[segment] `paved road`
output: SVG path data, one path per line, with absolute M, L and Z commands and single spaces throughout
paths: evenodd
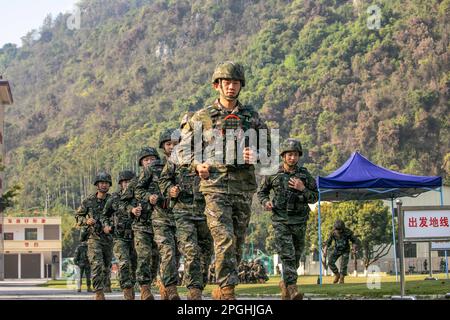
M 84 292 L 80 293 L 76 292 L 75 287 L 72 290 L 68 289 L 59 289 L 42 287 L 38 286 L 47 282 L 46 280 L 12 280 L 10 281 L 0 281 L 0 300 L 93 300 L 93 293 Z M 112 293 L 105 294 L 107 300 L 123 300 L 123 293 L 116 291 Z M 251 300 L 269 300 L 274 299 L 278 301 L 279 297 L 273 297 L 245 298 Z M 159 301 L 160 297 L 159 294 L 155 294 L 155 299 Z M 140 299 L 140 295 L 136 291 L 136 299 Z M 186 299 L 182 297 L 183 300 Z

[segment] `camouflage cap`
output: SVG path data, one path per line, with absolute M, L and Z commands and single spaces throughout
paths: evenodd
M 105 172 L 99 172 L 96 176 L 93 184 L 94 184 L 96 187 L 99 182 L 108 182 L 112 187 L 112 180 L 111 175 Z
M 343 230 L 345 227 L 345 223 L 341 220 L 336 220 L 334 224 L 334 229 L 341 230 Z
M 131 179 L 135 178 L 135 173 L 133 171 L 129 170 L 123 170 L 125 171 L 121 171 L 118 176 L 118 184 L 125 180 L 133 180 Z
M 212 83 L 216 83 L 219 79 L 227 79 L 240 80 L 242 84 L 242 87 L 245 87 L 246 82 L 244 69 L 242 65 L 234 62 L 232 61 L 227 61 L 217 65 L 217 66 L 212 77 Z
M 301 141 L 299 141 L 295 139 L 289 138 L 281 144 L 280 153 L 281 157 L 282 156 L 287 152 L 298 152 L 301 157 L 303 154 L 302 146 L 300 142 Z
M 142 159 L 149 156 L 154 156 L 158 159 L 160 159 L 160 157 L 156 149 L 151 147 L 145 147 L 141 149 L 138 155 L 138 160 L 139 166 L 142 166 Z
M 160 136 L 159 139 L 159 148 L 162 149 L 163 149 L 163 145 L 165 142 L 174 140 L 176 141 L 180 139 L 180 133 L 179 129 L 168 129 L 164 131 L 163 131 Z

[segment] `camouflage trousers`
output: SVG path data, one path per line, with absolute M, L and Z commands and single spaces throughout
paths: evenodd
M 249 193 L 245 193 L 238 195 L 233 195 L 221 193 L 210 193 L 205 195 L 206 207 L 205 211 L 207 218 L 207 223 L 214 241 L 215 265 L 216 281 L 220 287 L 235 285 L 239 284 L 238 271 L 238 266 L 242 257 L 242 247 L 244 243 L 247 229 L 250 219 L 252 198 L 253 194 Z
M 306 231 L 306 224 L 287 224 L 279 222 L 272 222 L 273 224 L 275 235 L 275 242 L 276 250 L 281 259 L 282 267 L 282 278 L 287 286 L 289 285 L 296 284 L 298 277 L 297 270 L 299 266 L 300 259 L 304 251 Z
M 148 285 L 150 286 L 153 280 L 153 276 L 151 271 L 153 252 L 153 234 L 149 232 L 134 230 L 134 245 L 136 252 L 137 257 L 136 278 L 137 281 L 140 286 L 144 285 Z
M 159 275 L 161 281 L 165 287 L 178 284 L 178 272 L 180 257 L 180 253 L 177 246 L 176 231 L 176 227 L 172 225 L 164 223 L 157 223 L 153 222 L 154 239 L 157 245 L 159 253 Z
M 133 288 L 135 284 L 136 280 L 136 276 L 137 258 L 136 253 L 134 248 L 134 244 L 132 239 L 114 239 L 114 247 L 113 249 L 115 258 L 118 260 L 118 277 L 121 290 L 128 288 Z
M 152 280 L 151 279 L 152 284 L 153 282 L 157 277 L 159 272 L 160 262 L 159 252 L 158 247 L 155 241 L 153 236 L 152 245 L 152 253 L 151 270 L 151 274 Z
M 112 250 L 112 239 L 108 238 L 108 240 L 104 239 L 88 239 L 88 256 L 89 262 L 91 266 L 93 287 L 95 291 L 104 289 L 111 286 L 111 270 L 113 253 Z
M 208 279 L 208 272 L 211 261 L 213 250 L 213 242 L 206 220 L 195 220 L 188 216 L 184 215 L 178 215 L 176 211 L 173 212 L 177 216 L 176 221 L 176 229 L 179 248 L 181 253 L 184 257 L 184 283 L 188 289 L 195 288 L 203 290 L 207 283 Z
M 334 274 L 339 274 L 339 273 L 344 276 L 348 275 L 347 274 L 347 271 L 350 253 L 349 251 L 333 250 L 333 252 L 329 255 L 328 260 L 328 265 Z M 339 257 L 341 258 L 340 263 L 340 272 L 336 265 L 336 261 L 340 258 Z
M 79 278 L 77 284 L 77 289 L 81 289 L 83 281 L 83 276 L 87 277 L 86 278 L 86 283 L 88 287 L 91 287 L 91 269 L 90 265 L 81 265 L 83 266 L 79 266 Z

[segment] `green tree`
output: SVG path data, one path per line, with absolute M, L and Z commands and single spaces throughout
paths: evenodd
M 337 219 L 343 220 L 346 226 L 351 229 L 361 242 L 360 251 L 366 271 L 369 266 L 377 261 L 388 253 L 392 245 L 392 229 L 391 218 L 388 207 L 384 206 L 382 201 L 348 201 L 337 203 L 324 203 L 321 207 L 321 212 L 322 248 L 331 234 L 334 223 Z M 314 251 L 318 249 L 318 236 L 317 232 L 318 210 L 316 209 L 310 217 L 307 230 L 307 241 L 310 251 Z M 325 262 L 323 268 L 326 269 Z

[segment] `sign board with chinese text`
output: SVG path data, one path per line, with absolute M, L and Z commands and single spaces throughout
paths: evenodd
M 3 221 L 6 226 L 9 225 L 60 225 L 61 223 L 61 218 L 59 217 L 4 217 Z
M 413 241 L 417 242 L 424 241 L 441 241 L 450 240 L 450 227 L 449 223 L 450 219 L 450 206 L 425 206 L 421 207 L 402 207 L 402 213 L 404 216 L 404 241 Z
M 432 242 L 432 245 L 431 250 L 435 251 L 446 250 L 450 250 L 450 242 Z

